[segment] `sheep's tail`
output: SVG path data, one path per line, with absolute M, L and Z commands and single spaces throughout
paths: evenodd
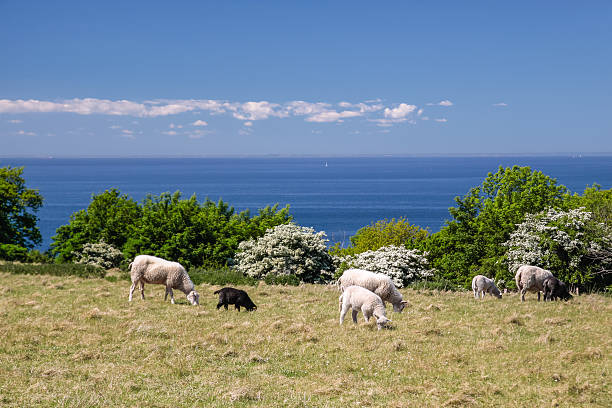
M 220 290 L 222 289 L 218 290 L 212 293 L 214 294 L 218 294 L 222 291 Z
M 342 292 L 343 292 L 343 290 L 341 285 L 342 281 L 341 283 L 342 275 L 341 278 L 340 276 L 336 282 L 336 284 L 337 290 L 338 290 Z

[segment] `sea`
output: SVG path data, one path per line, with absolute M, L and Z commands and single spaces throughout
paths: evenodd
M 87 208 L 93 194 L 98 194 L 107 189 L 116 188 L 139 202 L 148 194 L 181 191 L 185 199 L 195 194 L 200 201 L 221 199 L 239 211 L 250 209 L 252 214 L 269 205 L 290 206 L 290 213 L 297 224 L 326 232 L 330 244 L 339 242 L 345 246 L 358 229 L 378 220 L 404 217 L 411 223 L 436 232 L 450 219 L 448 208 L 454 206 L 454 197 L 466 195 L 471 188 L 480 185 L 489 172 L 496 172 L 500 166 L 528 166 L 553 178 L 573 192 L 582 193 L 587 186 L 597 183 L 605 189 L 612 188 L 612 156 L 557 155 L 552 156 L 400 157 L 276 157 L 220 158 L 0 158 L 0 166 L 23 166 L 27 188 L 38 189 L 44 198 L 44 203 L 38 214 L 43 241 L 38 249 L 47 250 L 57 227 L 68 223 L 72 213 Z

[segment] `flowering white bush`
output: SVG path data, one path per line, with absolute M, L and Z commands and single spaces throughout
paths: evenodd
M 509 240 L 502 245 L 509 247 L 506 256 L 510 271 L 515 272 L 519 266 L 526 264 L 539 266 L 553 271 L 556 275 L 573 283 L 583 283 L 591 278 L 587 275 L 589 271 L 597 273 L 597 269 L 605 271 L 608 265 L 612 265 L 612 254 L 608 249 L 612 240 L 612 235 L 602 223 L 592 223 L 592 214 L 583 208 L 566 211 L 552 209 L 536 214 L 527 214 L 524 220 L 510 236 Z
M 325 232 L 321 231 L 316 233 L 312 228 L 298 226 L 294 224 L 283 224 L 267 230 L 266 234 L 256 240 L 243 241 L 239 245 L 239 250 L 236 256 L 237 269 L 249 276 L 262 279 L 268 274 L 285 275 L 296 275 L 302 282 L 320 282 L 330 279 L 333 268 L 333 263 L 326 246 L 327 241 Z
M 104 242 L 103 240 L 98 243 L 85 243 L 81 251 L 74 251 L 76 263 L 83 264 L 93 265 L 108 269 L 119 266 L 119 265 L 123 258 L 122 252 L 111 245 Z
M 433 270 L 428 268 L 427 252 L 422 252 L 416 249 L 408 249 L 401 247 L 391 245 L 380 248 L 374 251 L 371 250 L 354 255 L 337 258 L 337 262 L 344 263 L 350 267 L 368 270 L 373 272 L 382 273 L 390 277 L 396 286 L 400 288 L 413 281 L 433 276 Z

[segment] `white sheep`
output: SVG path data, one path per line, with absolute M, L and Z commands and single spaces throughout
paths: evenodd
M 483 275 L 478 275 L 473 278 L 472 283 L 472 287 L 474 294 L 474 298 L 478 299 L 480 293 L 482 299 L 486 295 L 484 294 L 488 293 L 501 299 L 502 295 L 501 293 L 495 284 L 494 280 L 487 277 Z
M 402 311 L 408 302 L 404 301 L 401 294 L 396 288 L 391 278 L 384 274 L 358 269 L 347 269 L 338 280 L 337 284 L 341 291 L 345 290 L 348 287 L 354 285 L 362 287 L 377 294 L 383 301 L 383 307 L 386 300 L 393 305 L 393 310 L 398 313 Z
M 178 289 L 185 293 L 189 302 L 193 305 L 199 305 L 199 295 L 195 290 L 195 286 L 183 266 L 179 263 L 148 255 L 138 255 L 129 266 L 131 270 L 131 279 L 132 283 L 129 295 L 129 301 L 132 301 L 133 293 L 138 282 L 139 284 L 142 298 L 144 301 L 144 284 L 162 284 L 166 286 L 164 301 L 167 299 L 168 294 L 170 294 L 172 304 L 175 303 L 172 289 Z
M 358 312 L 362 311 L 365 321 L 368 322 L 370 317 L 374 316 L 379 330 L 391 320 L 386 317 L 386 312 L 381 298 L 374 293 L 362 287 L 353 285 L 345 288 L 339 298 L 340 312 L 340 325 L 342 325 L 345 316 L 349 309 L 352 309 L 352 319 L 356 325 Z
M 524 265 L 519 267 L 515 276 L 516 285 L 521 295 L 521 301 L 525 301 L 525 293 L 528 291 L 533 292 L 537 292 L 538 296 L 538 301 L 540 301 L 540 292 L 544 291 L 543 283 L 548 278 L 553 277 L 553 274 L 549 271 L 536 266 Z

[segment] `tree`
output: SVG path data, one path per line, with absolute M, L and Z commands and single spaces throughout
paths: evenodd
M 14 168 L 7 166 L 0 169 L 0 244 L 12 244 L 27 248 L 32 248 L 42 242 L 42 237 L 37 226 L 38 217 L 35 214 L 43 203 L 43 198 L 38 190 L 26 188 L 24 179 L 22 175 L 24 167 L 18 167 Z
M 356 234 L 350 238 L 351 244 L 348 248 L 340 248 L 339 242 L 333 249 L 333 253 L 340 255 L 349 255 L 358 254 L 367 251 L 374 251 L 385 246 L 391 246 L 413 248 L 420 246 L 425 239 L 429 236 L 429 231 L 418 226 L 410 224 L 406 218 L 402 218 L 396 219 L 394 218 L 390 220 L 386 219 L 377 221 L 358 230 Z
M 315 233 L 314 229 L 293 224 L 286 224 L 277 226 L 268 230 L 265 235 L 257 239 L 240 242 L 239 251 L 236 255 L 237 269 L 249 276 L 261 279 L 269 275 L 294 275 L 302 281 L 312 283 L 325 281 L 331 278 L 331 273 L 333 269 L 333 261 L 327 250 L 326 243 L 326 234 L 322 231 Z
M 88 208 L 74 213 L 71 215 L 69 224 L 60 226 L 56 231 L 56 235 L 52 237 L 51 252 L 59 262 L 72 262 L 75 258 L 75 253 L 81 252 L 84 244 L 103 241 L 119 249 L 123 248 L 134 232 L 142 214 L 142 210 L 138 204 L 126 195 L 122 195 L 118 190 L 113 188 L 100 194 L 94 194 Z
M 505 168 L 500 167 L 495 174 L 489 173 L 481 185 L 473 188 L 463 198 L 455 197 L 457 206 L 449 209 L 453 219 L 440 231 L 427 240 L 425 247 L 428 251 L 434 267 L 446 278 L 454 280 L 458 283 L 468 285 L 472 277 L 478 273 L 499 279 L 507 280 L 512 279 L 503 261 L 505 249 L 501 244 L 509 239 L 510 233 L 516 229 L 516 225 L 523 221 L 525 214 L 540 212 L 549 207 L 562 208 L 567 205 L 568 192 L 565 186 L 555 184 L 556 180 L 530 168 L 517 166 Z

